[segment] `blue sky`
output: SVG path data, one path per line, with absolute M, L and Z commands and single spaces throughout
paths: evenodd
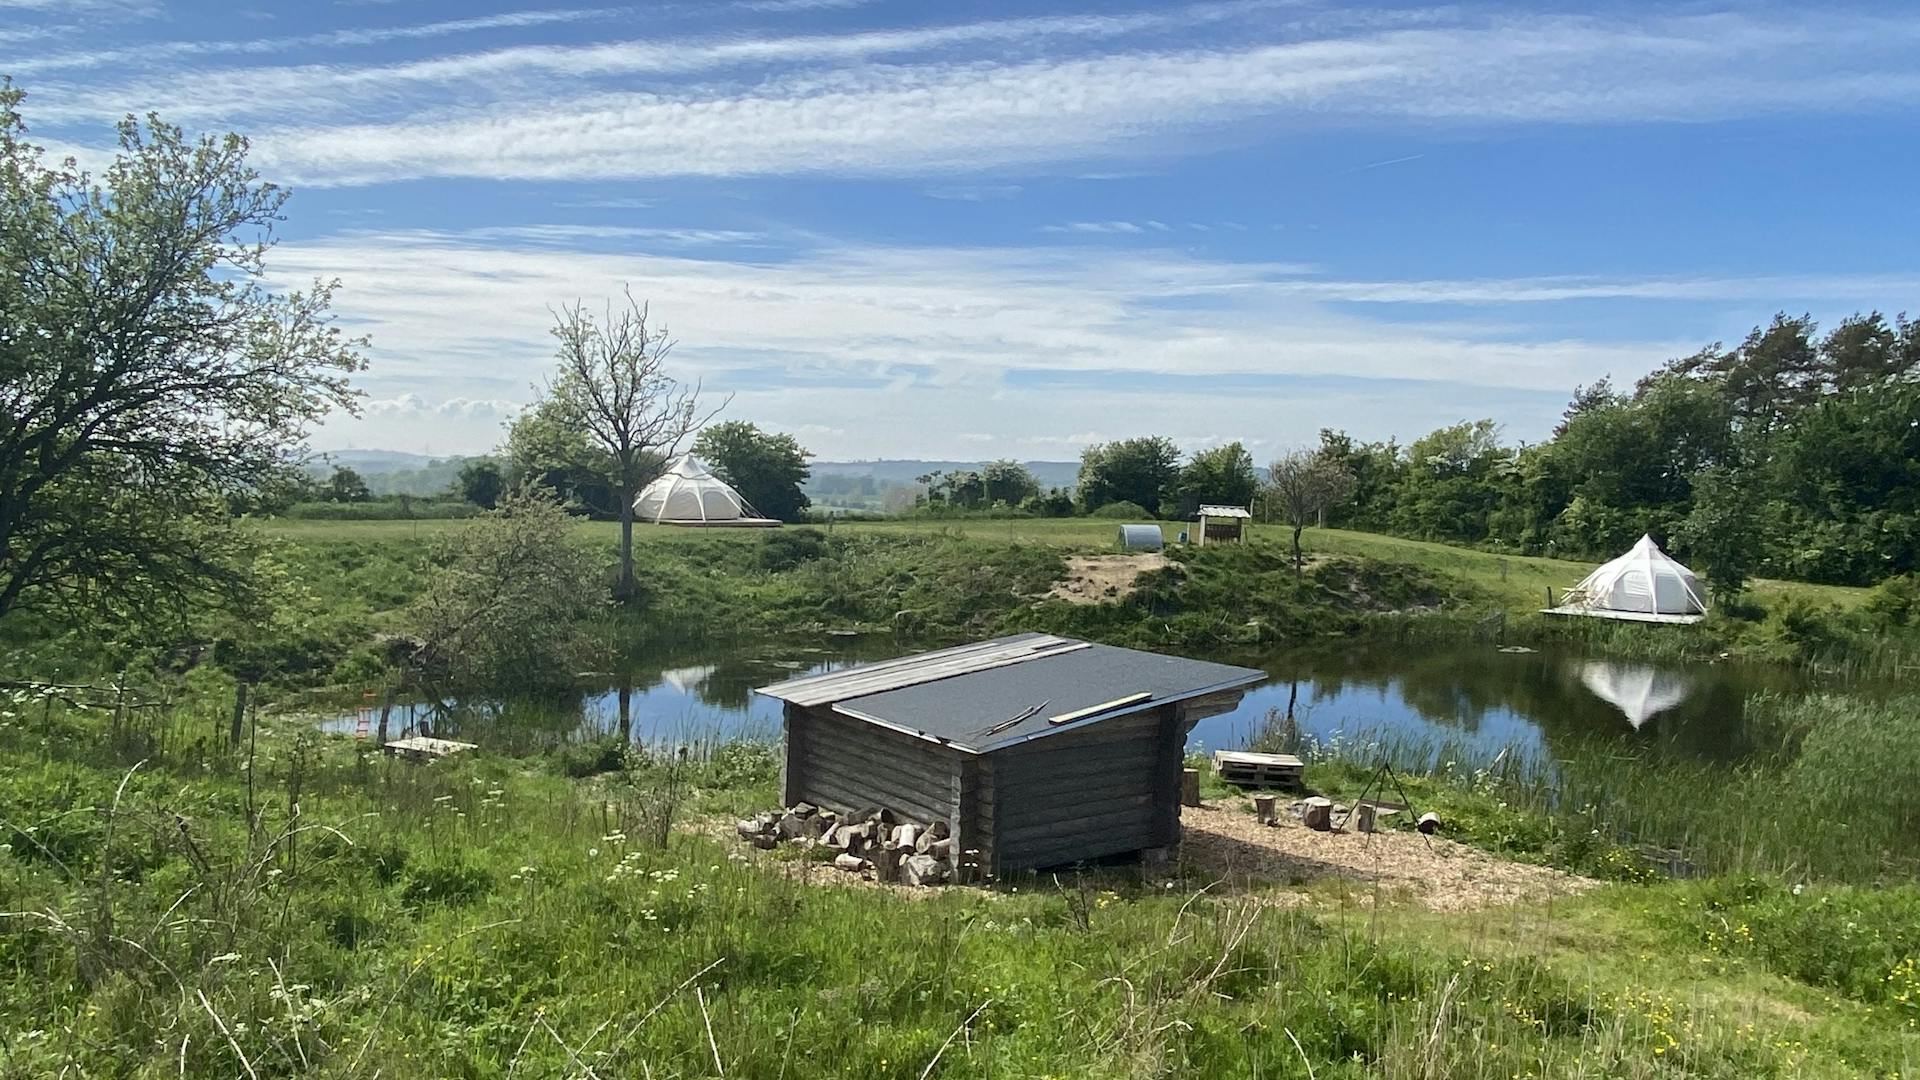
M 1263 458 L 1312 441 L 1322 425 L 1406 440 L 1440 424 L 1491 415 L 1517 440 L 1543 437 L 1575 386 L 1611 374 L 1618 382 L 1787 310 L 1833 321 L 1855 310 L 1904 311 L 1920 293 L 1914 180 L 1920 161 L 1920 22 L 1906 5 L 1383 5 L 1283 0 L 1104 5 L 718 0 L 615 6 L 346 0 L 292 4 L 150 0 L 0 0 L 0 68 L 23 88 L 36 141 L 96 161 L 120 114 L 153 110 L 189 129 L 247 133 L 262 172 L 296 190 L 270 273 L 278 286 L 337 276 L 342 323 L 373 338 L 363 415 L 328 421 L 315 445 L 455 453 L 488 449 L 549 364 L 551 306 L 633 291 L 674 331 L 678 374 L 733 398 L 726 415 L 794 433 L 824 457 L 1072 457 L 1089 441 L 1160 432 L 1191 449 L 1238 437 Z

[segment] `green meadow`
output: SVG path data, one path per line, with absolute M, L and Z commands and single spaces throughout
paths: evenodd
M 1838 694 L 1760 703 L 1766 750 L 1740 765 L 1679 769 L 1594 755 L 1550 776 L 1514 768 L 1437 767 L 1407 778 L 1417 800 L 1442 812 L 1454 842 L 1602 882 L 1543 903 L 1439 911 L 1352 879 L 1226 876 L 1202 866 L 1076 868 L 974 888 L 910 891 L 863 886 L 795 852 L 758 853 L 731 838 L 731 819 L 773 803 L 778 759 L 765 745 L 708 745 L 692 756 L 601 742 L 472 754 L 421 766 L 386 759 L 355 738 L 318 734 L 309 711 L 372 670 L 372 642 L 429 577 L 428 542 L 456 522 L 275 522 L 281 560 L 313 605 L 286 669 L 265 684 L 243 745 L 226 748 L 232 685 L 203 667 L 154 677 L 123 696 L 18 688 L 0 714 L 0 1076 L 1136 1077 L 1907 1076 L 1920 1067 L 1920 891 L 1914 880 L 1919 699 Z M 1517 634 L 1534 582 L 1577 579 L 1579 567 L 1336 532 L 1310 533 L 1315 565 L 1297 576 L 1277 543 L 1182 553 L 1180 573 L 1145 583 L 1134 598 L 1074 608 L 1038 600 L 1072 554 L 1108 550 L 1106 523 L 837 524 L 830 535 L 639 530 L 645 613 L 608 616 L 595 631 L 610 655 L 664 634 L 691 633 L 724 650 L 744 635 L 883 626 L 908 643 L 1036 625 L 1210 653 L 1257 615 L 1279 640 L 1321 629 L 1400 640 L 1471 632 L 1489 609 L 1509 610 Z M 1369 762 L 1332 753 L 1314 757 L 1308 785 L 1336 796 L 1357 794 Z M 1694 879 L 1670 879 L 1640 855 L 1648 842 L 1687 850 Z M 1210 782 L 1208 799 L 1244 814 L 1247 800 Z M 595 545 L 611 545 L 612 527 L 580 527 Z M 66 664 L 102 663 L 74 644 Z

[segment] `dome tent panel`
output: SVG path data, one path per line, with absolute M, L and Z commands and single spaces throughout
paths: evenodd
M 1649 536 L 1643 536 L 1630 551 L 1599 567 L 1564 595 L 1562 605 L 1547 610 L 1556 614 L 1580 614 L 1601 617 L 1660 622 L 1694 622 L 1705 616 L 1707 605 L 1697 579 L 1690 569 L 1665 554 Z
M 735 491 L 689 454 L 674 460 L 660 477 L 647 486 L 635 499 L 633 509 L 637 519 L 658 524 L 772 526 L 779 522 L 757 516 Z

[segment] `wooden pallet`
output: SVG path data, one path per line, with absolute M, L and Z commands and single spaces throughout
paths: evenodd
M 1224 782 L 1245 788 L 1272 788 L 1297 789 L 1302 787 L 1304 764 L 1300 758 L 1291 755 L 1269 754 L 1241 751 L 1216 750 L 1213 755 L 1213 762 L 1216 773 Z
M 390 755 L 400 755 L 414 761 L 425 761 L 475 749 L 477 744 L 426 737 L 415 736 L 387 742 L 382 748 Z

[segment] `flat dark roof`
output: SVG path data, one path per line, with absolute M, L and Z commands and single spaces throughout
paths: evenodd
M 1028 659 L 964 673 L 940 675 L 918 683 L 831 701 L 836 712 L 977 752 L 988 752 L 1051 734 L 1075 730 L 1106 719 L 1213 692 L 1239 689 L 1266 679 L 1260 670 L 1110 646 L 1072 642 L 1075 648 L 1054 649 Z M 1151 698 L 1069 723 L 1052 725 L 1050 718 L 1143 693 Z M 1016 724 L 988 734 L 988 730 L 1044 702 L 1037 712 Z M 843 671 L 850 688 L 858 688 L 860 666 Z M 1040 635 L 1020 635 L 1000 641 L 1016 644 L 1044 638 Z M 782 683 L 758 691 L 784 699 Z

